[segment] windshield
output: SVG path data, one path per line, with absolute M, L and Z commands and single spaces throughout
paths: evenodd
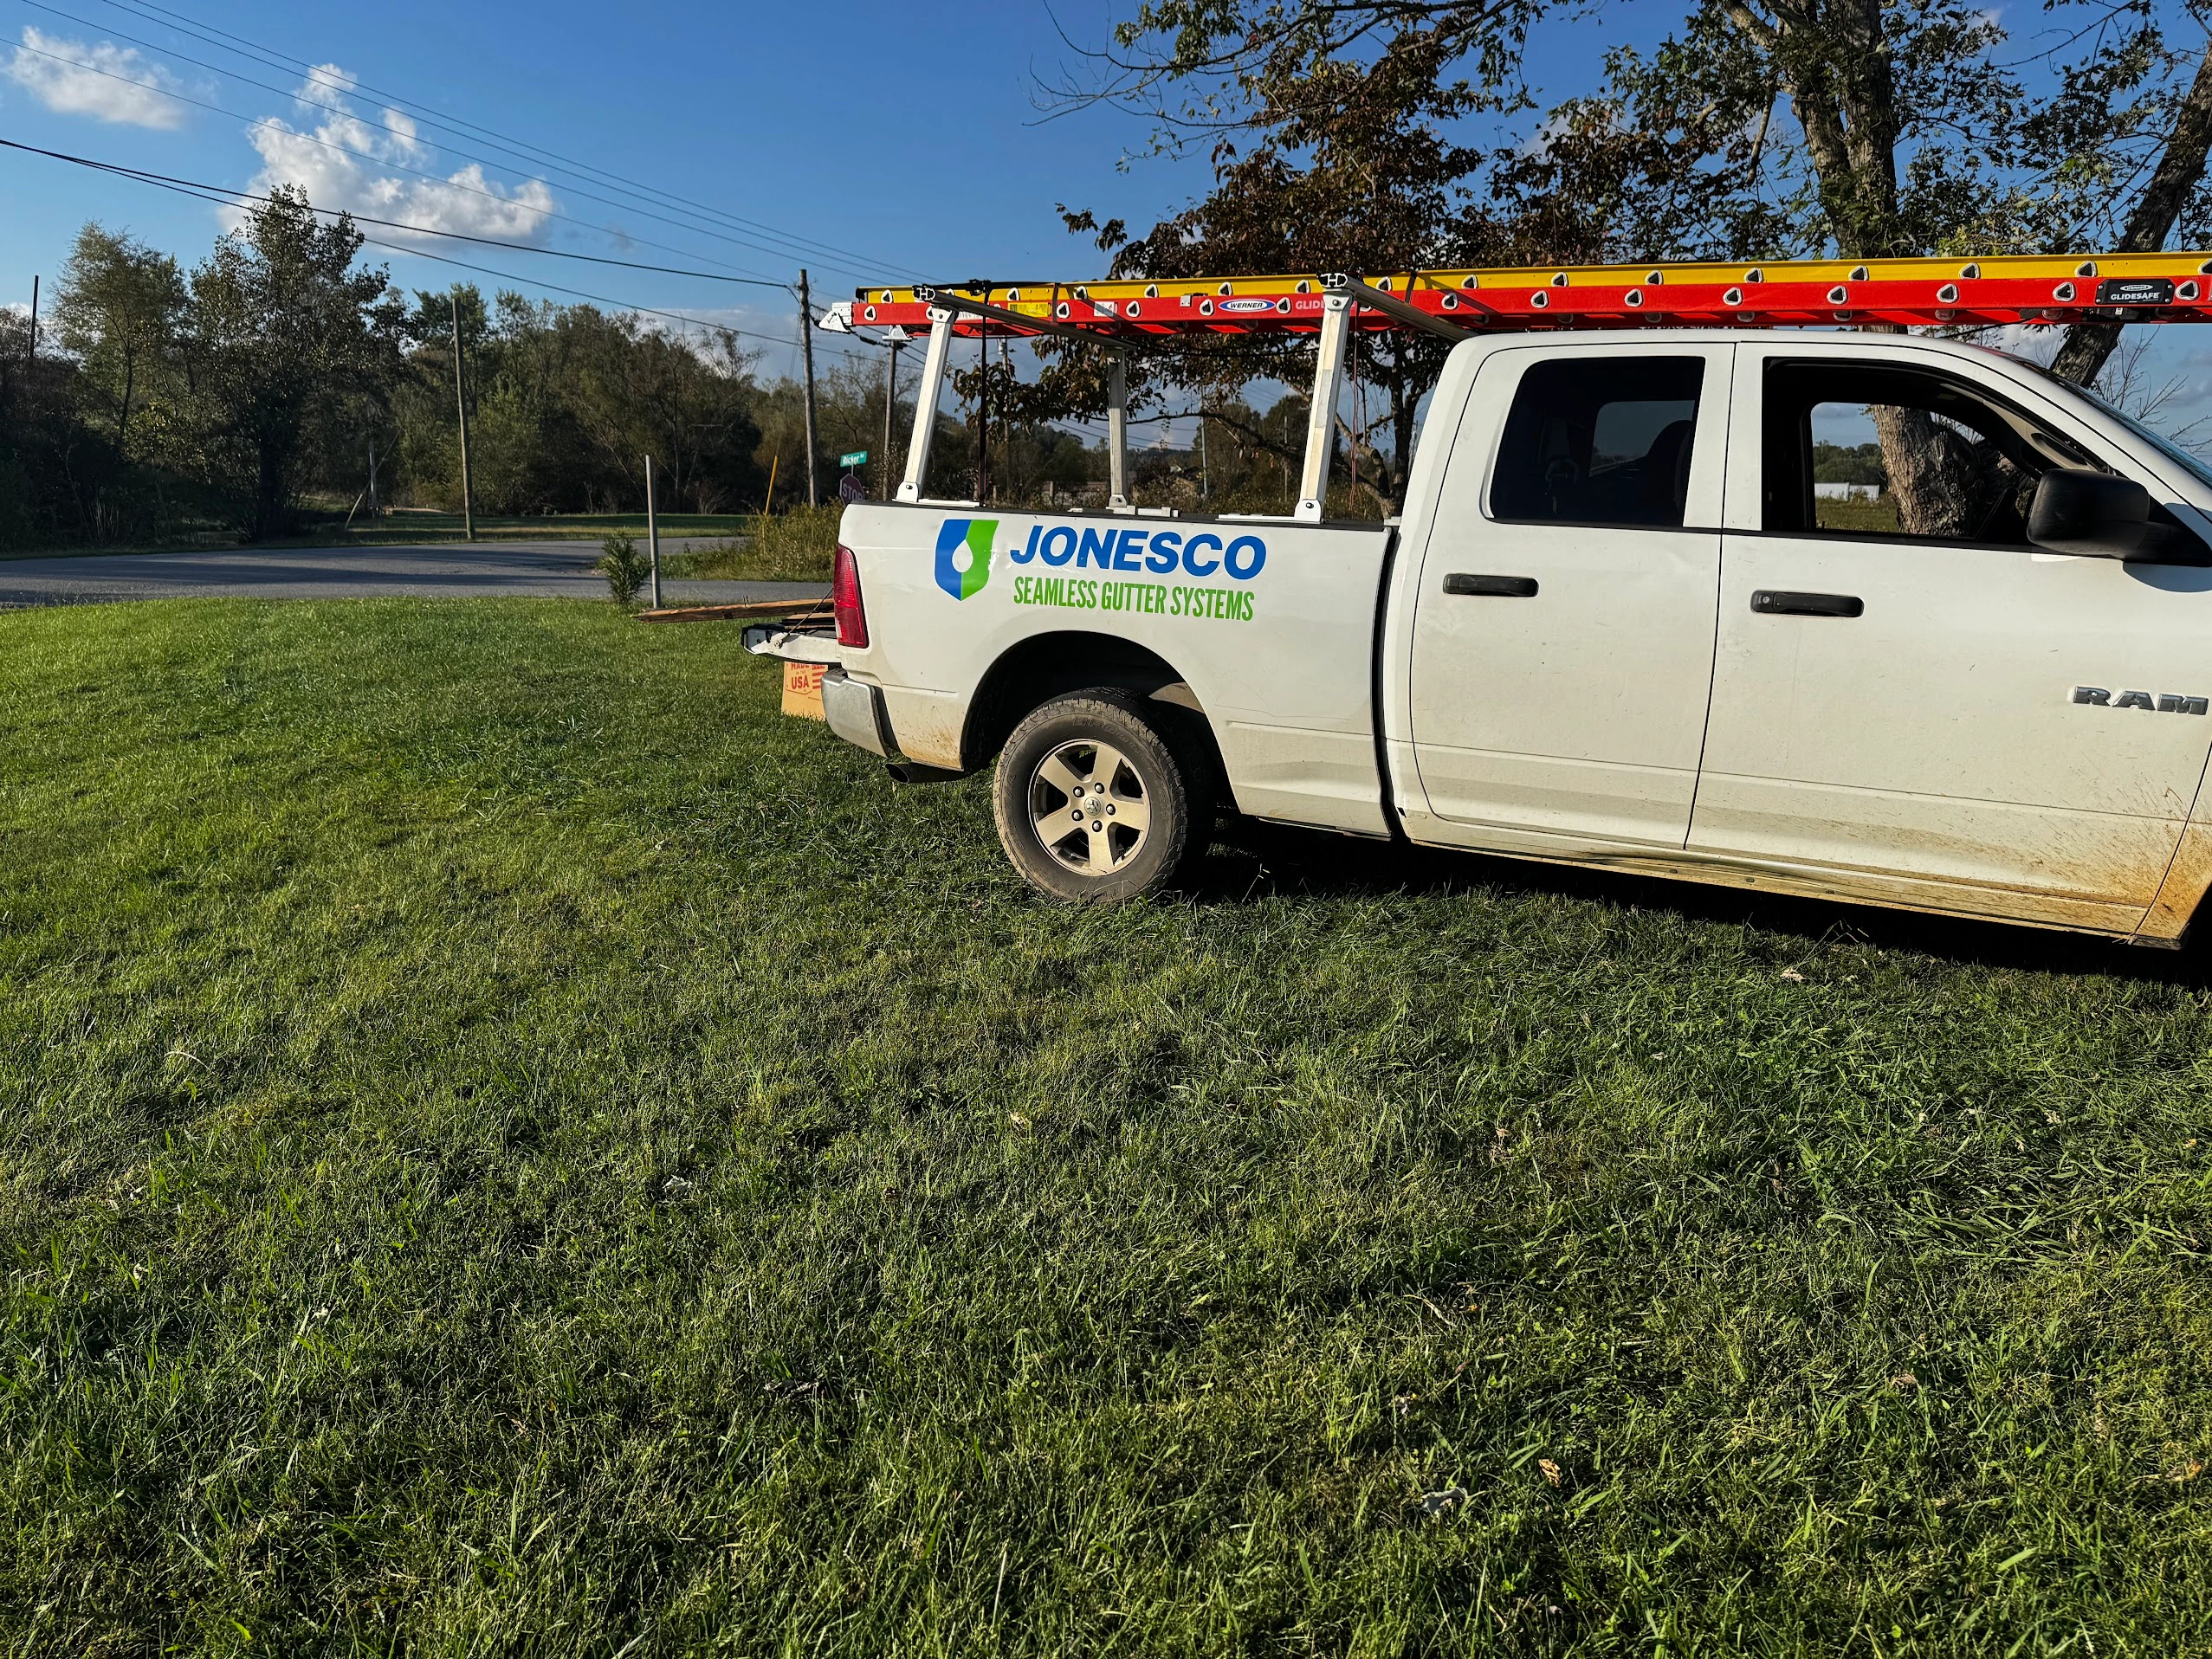
M 2212 463 L 2181 447 L 2175 441 L 2151 429 L 2087 388 L 2061 378 L 2042 365 L 2027 362 L 2044 378 L 2089 402 L 2183 468 L 2191 477 L 2209 489 L 2212 489 Z

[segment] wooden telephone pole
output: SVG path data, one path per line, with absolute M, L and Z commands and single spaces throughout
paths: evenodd
M 808 272 L 800 270 L 799 286 L 801 315 L 801 340 L 805 379 L 805 439 L 808 506 L 812 507 L 819 506 L 816 453 L 816 386 L 812 339 L 812 324 Z
M 458 301 L 459 288 L 457 284 L 450 295 L 455 338 L 454 349 L 457 403 L 465 539 L 471 542 L 475 540 L 469 431 L 465 392 L 464 365 L 461 316 Z

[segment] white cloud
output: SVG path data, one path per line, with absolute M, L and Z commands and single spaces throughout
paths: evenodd
M 138 50 L 104 42 L 93 45 L 57 36 L 28 25 L 5 68 L 5 75 L 49 109 L 61 113 L 85 115 L 107 122 L 171 131 L 183 126 L 186 107 L 164 93 L 179 89 L 181 83 L 165 67 L 144 57 Z
M 355 91 L 359 85 L 359 76 L 333 63 L 327 63 L 311 68 L 299 94 L 301 102 L 327 103 L 341 99 Z M 319 98 L 309 95 L 315 93 L 322 94 Z
M 263 164 L 249 190 L 262 195 L 280 183 L 303 189 L 314 206 L 344 210 L 427 231 L 448 231 L 510 241 L 542 241 L 559 203 L 548 187 L 538 178 L 508 188 L 490 180 L 475 163 L 438 178 L 397 170 L 421 166 L 430 154 L 412 119 L 396 109 L 385 109 L 373 122 L 357 114 L 346 99 L 358 84 L 356 77 L 335 64 L 312 69 L 294 96 L 304 114 L 298 128 L 274 118 L 249 128 L 249 137 Z M 375 232 L 407 240 L 407 230 Z

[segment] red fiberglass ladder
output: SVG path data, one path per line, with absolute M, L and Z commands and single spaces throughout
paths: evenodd
M 1318 360 L 1296 520 L 1318 522 L 1332 442 L 1332 423 L 1351 332 L 1411 329 L 1452 340 L 1497 332 L 1593 328 L 1831 326 L 1868 323 L 1931 326 L 2060 325 L 2079 321 L 2212 322 L 2212 254 L 2011 255 L 1965 261 L 1931 258 L 1408 271 L 1362 278 L 1337 274 L 1172 280 L 866 287 L 833 307 L 820 325 L 838 332 L 879 327 L 896 341 L 926 329 L 928 345 L 900 501 L 919 501 L 953 339 L 1066 337 L 1110 347 L 1109 398 L 1109 507 L 1129 512 L 1125 354 L 1182 334 L 1273 332 L 1316 335 Z

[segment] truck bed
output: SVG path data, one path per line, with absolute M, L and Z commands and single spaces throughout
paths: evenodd
M 837 652 L 848 675 L 880 687 L 896 746 L 908 758 L 934 766 L 960 767 L 963 732 L 979 693 L 987 694 L 994 664 L 1048 661 L 1076 674 L 1090 652 L 1103 657 L 1134 646 L 1157 657 L 1172 676 L 1171 695 L 1205 713 L 1222 754 L 1239 810 L 1256 816 L 1372 834 L 1387 833 L 1375 734 L 1375 629 L 1394 533 L 1382 526 L 1107 513 L 993 513 L 955 504 L 854 505 L 843 515 L 841 537 L 855 555 L 870 625 L 870 646 Z

